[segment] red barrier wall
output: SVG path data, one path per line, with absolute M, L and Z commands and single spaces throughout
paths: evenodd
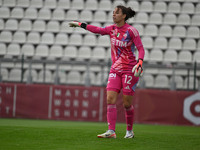
M 137 108 L 136 111 L 136 118 L 137 116 L 136 121 L 140 123 L 148 123 L 169 124 L 200 125 L 200 110 L 194 114 L 191 109 L 191 105 L 195 103 L 193 102 L 200 102 L 200 92 L 197 93 L 195 97 L 191 99 L 191 96 L 195 94 L 195 92 L 189 91 L 180 91 L 158 90 L 138 90 L 135 96 L 135 97 L 134 101 Z M 190 101 L 194 101 L 187 105 L 185 105 L 187 97 L 188 98 L 192 100 Z M 195 104 L 198 110 L 199 107 L 200 109 L 200 105 L 197 103 Z M 190 112 L 192 116 L 188 116 L 190 115 Z
M 76 86 L 48 85 L 34 84 L 32 85 L 22 84 L 0 83 L 0 117 L 5 118 L 22 118 L 63 120 L 98 121 L 106 121 L 106 92 L 104 87 L 92 87 Z M 138 123 L 165 124 L 188 125 L 200 125 L 200 92 L 190 91 L 178 91 L 141 89 L 137 89 L 134 98 L 133 103 L 135 110 L 135 122 Z M 117 101 L 117 108 L 118 122 L 125 122 L 124 113 L 124 109 L 122 106 L 122 95 L 120 95 Z

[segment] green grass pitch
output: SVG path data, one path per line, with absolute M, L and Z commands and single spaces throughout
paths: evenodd
M 11 119 L 0 119 L 0 150 L 110 150 L 108 149 L 117 150 L 200 150 L 200 127 L 182 126 L 151 125 L 144 125 L 138 124 L 134 125 L 135 137 L 134 139 L 124 139 L 126 125 L 121 123 L 117 123 L 116 127 L 117 139 L 101 139 L 97 138 L 97 134 L 102 133 L 107 129 L 107 123 L 87 122 L 74 122 L 64 121 L 42 120 Z

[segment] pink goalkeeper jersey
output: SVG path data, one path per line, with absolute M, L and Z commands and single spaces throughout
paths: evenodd
M 138 32 L 137 29 L 126 23 L 125 25 L 121 27 L 117 27 L 115 24 L 101 28 L 103 27 L 98 27 L 91 25 L 87 25 L 87 30 L 91 32 L 96 33 L 103 35 L 108 35 L 110 36 L 111 48 L 111 52 L 112 64 L 111 68 L 115 70 L 120 72 L 123 71 L 131 71 L 133 67 L 137 62 L 135 54 L 135 47 L 137 47 L 139 53 L 139 57 L 137 58 L 143 59 L 144 57 L 144 50 L 142 42 Z

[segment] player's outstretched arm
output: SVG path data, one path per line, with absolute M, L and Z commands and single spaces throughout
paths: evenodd
M 87 25 L 86 23 L 82 23 L 77 21 L 71 21 L 73 22 L 69 22 L 69 27 L 80 27 L 86 29 Z
M 95 33 L 103 35 L 109 34 L 110 27 L 109 29 L 105 27 L 105 28 L 95 26 L 80 22 L 76 21 L 71 21 L 73 22 L 69 22 L 69 27 L 80 27 L 85 29 L 93 33 Z
M 139 59 L 137 64 L 133 67 L 132 71 L 134 74 L 134 76 L 139 77 L 141 77 L 143 74 L 143 67 L 142 69 L 143 60 L 141 59 Z

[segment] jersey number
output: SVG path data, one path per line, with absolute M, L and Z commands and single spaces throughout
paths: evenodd
M 132 76 L 125 75 L 125 83 L 130 84 L 131 84 Z

